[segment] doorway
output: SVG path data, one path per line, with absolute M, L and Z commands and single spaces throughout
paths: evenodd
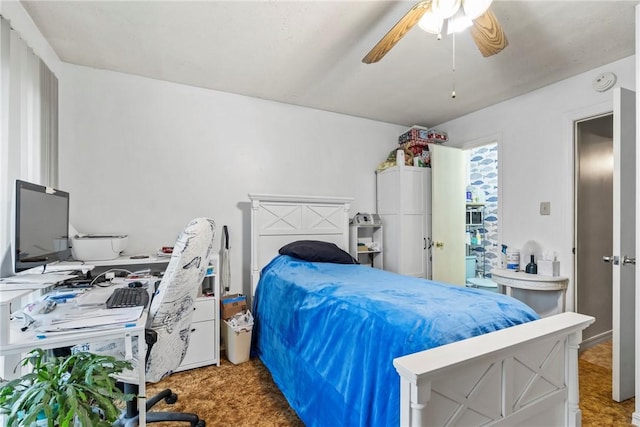
M 492 269 L 500 267 L 501 256 L 499 243 L 498 220 L 498 192 L 499 186 L 498 175 L 498 142 L 493 142 L 465 150 L 467 170 L 467 193 L 471 193 L 467 198 L 466 244 L 467 277 L 490 278 Z
M 595 317 L 596 321 L 583 332 L 582 350 L 612 338 L 612 304 L 613 300 L 611 264 L 603 263 L 603 256 L 613 254 L 613 114 L 607 114 L 576 121 L 574 129 L 575 171 L 575 260 L 576 308 L 577 312 Z

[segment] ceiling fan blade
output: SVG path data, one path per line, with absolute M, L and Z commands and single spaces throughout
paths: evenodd
M 470 31 L 474 41 L 484 57 L 488 57 L 498 53 L 508 46 L 508 41 L 504 32 L 496 17 L 491 10 L 487 10 L 485 13 L 474 20 L 474 24 Z
M 361 61 L 368 64 L 377 62 L 410 30 L 422 17 L 426 11 L 430 9 L 431 5 L 431 0 L 422 0 L 415 4 L 394 26 L 374 47 Z

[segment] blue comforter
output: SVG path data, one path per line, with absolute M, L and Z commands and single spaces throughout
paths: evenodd
M 279 256 L 263 269 L 254 300 L 254 351 L 270 371 L 274 380 L 306 426 L 399 426 L 399 378 L 392 364 L 394 358 L 537 319 L 538 315 L 526 305 L 508 296 L 470 288 L 454 286 L 396 274 L 364 266 L 306 262 L 287 256 Z

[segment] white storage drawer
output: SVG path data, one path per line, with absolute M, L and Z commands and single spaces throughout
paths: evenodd
M 213 364 L 218 362 L 214 356 L 216 334 L 212 333 L 216 330 L 215 320 L 208 320 L 210 321 L 196 322 L 191 324 L 190 344 L 188 348 L 184 359 L 177 371 Z
M 196 300 L 194 308 L 195 308 L 192 319 L 192 323 L 200 322 L 202 321 L 213 320 L 215 315 L 216 305 L 217 298 L 211 297 L 201 297 Z
M 189 346 L 182 363 L 176 371 L 191 369 L 214 364 L 219 365 L 220 361 L 219 354 L 220 331 L 219 326 L 219 307 L 218 298 L 213 296 L 201 296 L 196 299 L 191 324 L 189 342 Z M 216 282 L 216 296 L 218 291 L 217 280 Z

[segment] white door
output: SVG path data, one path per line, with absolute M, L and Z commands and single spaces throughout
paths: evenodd
M 636 179 L 635 170 L 635 92 L 621 88 L 614 88 L 613 165 L 613 260 L 612 273 L 613 295 L 613 334 L 612 399 L 619 402 L 634 396 L 635 392 L 635 232 Z
M 432 173 L 432 269 L 433 280 L 452 284 L 465 285 L 465 280 L 465 171 L 464 154 L 462 150 L 432 144 L 429 148 L 431 157 Z

